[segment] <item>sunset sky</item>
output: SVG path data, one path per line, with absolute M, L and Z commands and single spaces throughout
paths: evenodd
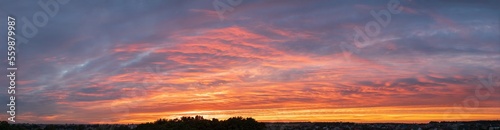
M 17 57 L 18 71 L 16 94 L 16 123 L 141 123 L 162 118 L 201 115 L 207 118 L 225 119 L 235 116 L 252 117 L 259 121 L 338 121 L 361 122 L 421 122 L 451 120 L 481 120 L 500 119 L 500 1 L 493 0 L 463 1 L 423 1 L 400 0 L 400 13 L 390 15 L 391 19 L 385 27 L 381 27 L 378 35 L 371 37 L 371 44 L 361 47 L 354 45 L 355 28 L 365 29 L 365 25 L 377 21 L 370 12 L 388 9 L 389 0 L 361 1 L 320 0 L 316 1 L 296 0 L 245 0 L 235 5 L 230 5 L 224 0 L 220 0 L 232 9 L 221 13 L 213 6 L 214 0 L 193 1 L 177 0 L 167 1 L 153 0 L 101 1 L 97 0 L 83 1 L 73 0 L 59 6 L 57 13 L 49 17 L 46 26 L 37 27 L 38 33 L 24 43 L 18 43 Z M 23 1 L 5 0 L 0 3 L 0 16 L 3 20 L 8 14 L 17 18 L 17 34 L 22 36 L 23 18 L 32 23 L 34 14 L 45 11 L 36 1 Z M 4 89 L 0 95 L 0 104 L 8 104 L 7 77 L 3 76 L 0 80 Z M 1 20 L 0 40 L 6 41 L 6 23 Z M 7 106 L 2 105 L 1 120 L 8 120 Z M 7 59 L 2 57 L 1 72 L 7 75 Z M 0 54 L 7 54 L 6 43 L 2 42 Z

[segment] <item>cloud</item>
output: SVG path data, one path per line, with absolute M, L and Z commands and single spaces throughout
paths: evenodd
M 381 29 L 380 34 L 372 38 L 376 43 L 368 47 L 360 48 L 347 59 L 339 45 L 343 42 L 351 43 L 354 36 L 354 27 L 363 27 L 367 22 L 375 20 L 369 11 L 386 9 L 387 2 L 331 1 L 308 2 L 304 1 L 245 1 L 225 16 L 225 20 L 221 23 L 210 1 L 202 2 L 170 1 L 102 1 L 98 2 L 73 1 L 61 7 L 59 14 L 51 19 L 28 44 L 19 46 L 19 117 L 19 122 L 32 123 L 138 123 L 163 118 L 173 118 L 190 115 L 201 115 L 217 118 L 227 118 L 233 116 L 251 116 L 260 121 L 344 121 L 367 122 L 427 122 L 431 120 L 456 120 L 497 119 L 500 96 L 493 95 L 481 101 L 476 111 L 466 111 L 467 119 L 456 116 L 442 119 L 442 114 L 458 108 L 452 105 L 462 103 L 467 97 L 475 95 L 476 80 L 486 75 L 499 73 L 500 50 L 498 26 L 497 2 L 437 2 L 400 1 L 404 8 L 402 13 L 393 15 L 390 25 Z M 17 17 L 30 16 L 39 9 L 38 4 L 15 2 L 8 7 L 0 5 L 0 9 L 16 12 Z M 8 82 L 4 77 L 0 82 Z M 0 98 L 8 98 L 4 93 Z

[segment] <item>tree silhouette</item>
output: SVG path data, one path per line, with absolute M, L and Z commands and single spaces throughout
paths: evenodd
M 219 120 L 214 118 L 211 120 L 204 119 L 202 116 L 196 116 L 194 117 L 182 117 L 179 119 L 160 119 L 152 123 L 139 124 L 136 129 L 139 130 L 157 130 L 155 129 L 162 130 L 260 130 L 265 129 L 265 124 L 257 122 L 255 119 L 251 118 L 236 117 L 232 117 L 227 120 Z
M 8 122 L 6 121 L 1 121 L 0 124 L 0 129 L 2 130 L 6 130 L 10 128 L 10 126 Z
M 134 128 L 128 125 L 106 124 L 99 124 L 101 125 L 93 124 L 79 124 L 77 125 L 73 124 L 67 125 L 69 124 L 49 124 L 45 125 L 27 124 L 10 124 L 6 121 L 0 121 L 0 130 L 33 130 L 31 129 L 40 130 L 84 130 L 88 129 L 103 130 L 113 129 L 114 130 L 261 130 L 265 129 L 265 124 L 257 122 L 255 119 L 251 118 L 236 117 L 232 117 L 226 120 L 221 120 L 214 118 L 210 120 L 205 119 L 201 116 L 196 116 L 194 117 L 184 117 L 173 119 L 159 119 L 153 122 L 143 123 L 138 125 Z

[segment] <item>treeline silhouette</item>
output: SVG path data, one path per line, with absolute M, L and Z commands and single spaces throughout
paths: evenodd
M 248 117 L 249 118 L 237 117 L 232 117 L 226 120 L 219 120 L 215 118 L 211 119 L 212 120 L 205 119 L 201 116 L 197 116 L 193 117 L 184 117 L 173 119 L 160 119 L 156 121 L 152 122 L 144 123 L 136 125 L 128 125 L 98 124 L 49 124 L 45 125 L 39 124 L 10 124 L 6 121 L 0 121 L 0 130 L 33 130 L 31 129 L 40 130 L 85 130 L 89 129 L 100 130 L 160 130 L 264 130 L 266 127 L 264 123 L 258 123 L 255 119 Z
M 232 117 L 226 120 L 219 120 L 214 118 L 211 120 L 204 119 L 202 116 L 196 116 L 194 117 L 184 117 L 173 119 L 160 119 L 154 122 L 150 123 L 140 124 L 137 126 L 137 130 L 261 130 L 265 129 L 265 124 L 257 122 L 255 119 L 251 118 L 236 117 Z

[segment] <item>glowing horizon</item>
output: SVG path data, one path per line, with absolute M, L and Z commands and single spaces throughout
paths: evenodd
M 391 13 L 389 22 L 384 27 L 370 12 L 388 10 L 388 1 L 320 1 L 316 2 L 296 1 L 265 1 L 243 0 L 241 4 L 232 6 L 234 10 L 224 12 L 221 18 L 211 1 L 196 2 L 180 1 L 102 1 L 96 2 L 72 1 L 60 6 L 58 14 L 50 18 L 46 26 L 38 28 L 38 34 L 29 39 L 29 43 L 19 45 L 17 105 L 19 123 L 142 123 L 164 118 L 171 119 L 183 116 L 201 115 L 208 119 L 212 118 L 225 119 L 236 116 L 251 117 L 258 121 L 271 122 L 305 121 L 318 122 L 356 122 L 360 123 L 381 122 L 424 123 L 431 121 L 500 120 L 500 13 L 499 1 L 479 2 L 425 2 L 400 0 L 399 13 Z M 14 14 L 20 19 L 26 16 L 30 21 L 33 13 L 42 10 L 36 2 L 22 1 L 8 6 L 0 5 L 0 9 L 8 11 L 0 15 Z M 380 32 L 370 37 L 371 43 L 361 47 L 355 45 L 356 28 L 364 29 L 371 22 L 379 22 Z M 4 91 L 0 98 L 9 99 Z M 3 111 L 2 118 L 7 119 L 8 114 Z M 1 83 L 7 83 L 6 78 L 0 78 Z

